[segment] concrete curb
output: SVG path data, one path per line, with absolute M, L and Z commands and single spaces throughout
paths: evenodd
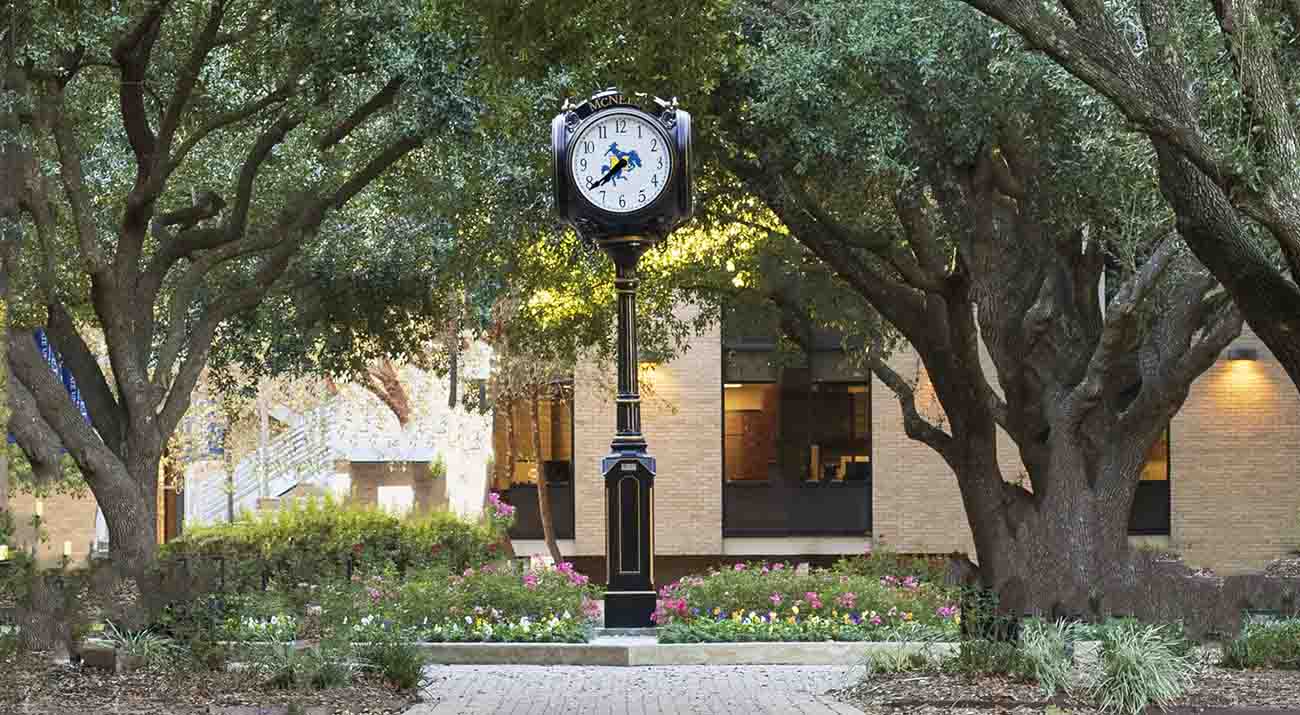
M 601 639 L 585 644 L 441 643 L 420 644 L 433 664 L 458 665 L 557 665 L 638 667 L 645 666 L 736 665 L 853 665 L 859 663 L 870 653 L 929 653 L 936 657 L 951 655 L 957 650 L 957 643 L 819 642 L 783 642 L 658 644 L 651 639 L 625 638 L 601 644 Z

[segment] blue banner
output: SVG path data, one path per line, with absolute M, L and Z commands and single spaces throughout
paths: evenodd
M 61 357 L 53 347 L 44 329 L 38 327 L 34 332 L 34 339 L 41 354 L 53 373 L 60 378 L 74 406 L 86 421 L 90 423 L 91 419 L 84 401 L 81 396 L 75 378 L 70 370 L 63 365 Z M 11 432 L 8 436 L 9 443 L 15 443 L 15 438 Z

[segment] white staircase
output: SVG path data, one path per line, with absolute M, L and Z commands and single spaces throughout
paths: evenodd
M 223 478 L 193 479 L 187 484 L 186 507 L 187 522 L 206 523 L 226 521 L 229 517 L 231 497 L 233 495 L 233 511 L 236 518 L 243 511 L 256 509 L 258 498 L 278 496 L 299 484 L 307 483 L 330 489 L 334 484 L 336 454 L 333 446 L 333 430 L 336 414 L 335 399 L 330 399 L 318 407 L 305 413 L 284 432 L 269 440 L 267 444 L 245 457 L 236 465 L 232 484 Z

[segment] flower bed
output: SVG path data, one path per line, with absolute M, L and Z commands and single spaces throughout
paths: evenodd
M 599 615 L 595 588 L 567 562 L 556 567 L 503 565 L 489 564 L 450 575 L 433 571 L 400 579 L 379 575 L 334 591 L 323 598 L 322 621 L 334 629 L 347 629 L 346 638 L 364 641 L 367 632 L 376 628 L 394 628 L 406 631 L 411 639 L 433 642 L 585 642 L 590 636 L 594 619 Z
M 841 640 L 852 641 L 897 639 L 900 634 L 932 640 L 956 637 L 960 620 L 956 593 L 915 575 L 880 574 L 847 560 L 830 569 L 814 569 L 782 563 L 737 563 L 729 568 L 712 570 L 704 576 L 690 576 L 660 589 L 654 620 L 660 627 L 660 642 L 799 641 Z

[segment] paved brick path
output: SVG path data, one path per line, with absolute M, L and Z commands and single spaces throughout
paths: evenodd
M 835 666 L 684 666 L 662 667 L 491 666 L 431 666 L 426 671 L 432 678 L 427 702 L 413 708 L 406 715 L 774 715 L 860 715 L 861 711 L 820 695 L 828 690 L 844 685 L 852 670 Z

